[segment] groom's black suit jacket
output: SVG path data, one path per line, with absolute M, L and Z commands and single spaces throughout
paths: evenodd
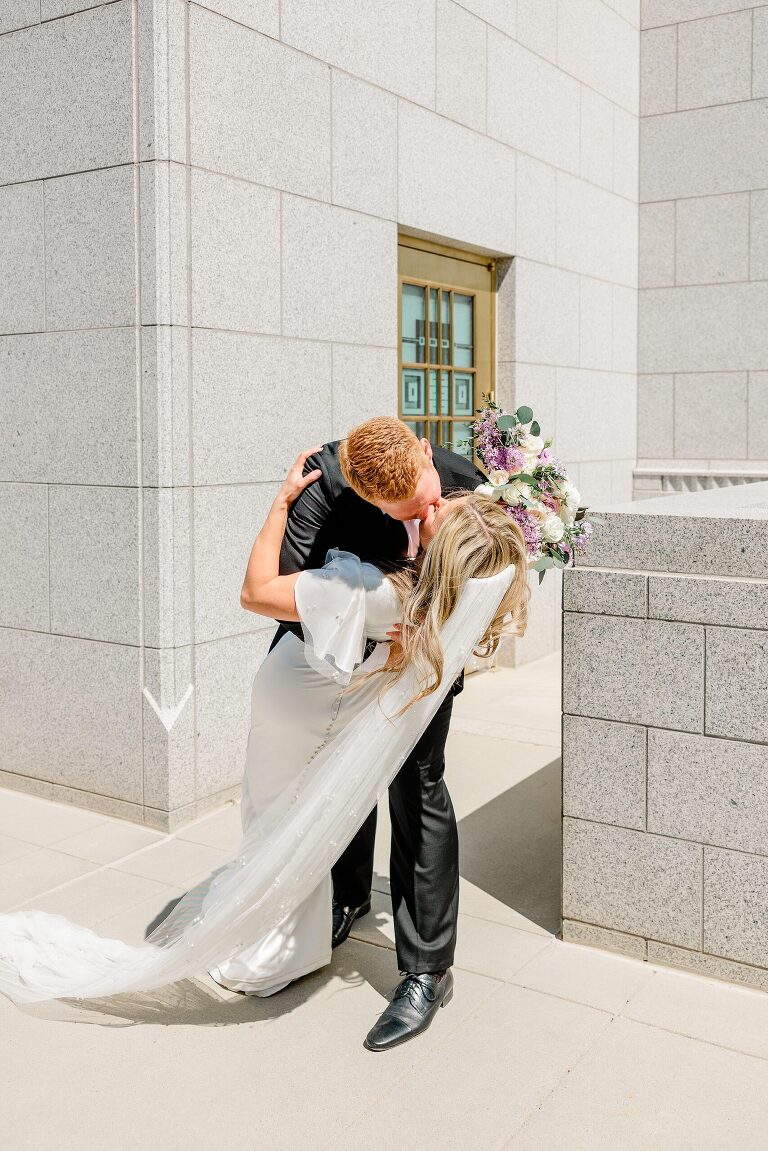
M 324 445 L 322 451 L 310 457 L 305 467 L 305 473 L 319 468 L 322 475 L 301 494 L 290 509 L 280 557 L 280 574 L 291 574 L 307 569 L 323 567 L 328 549 L 335 548 L 351 552 L 367 561 L 402 559 L 408 542 L 405 526 L 359 496 L 346 485 L 341 473 L 338 457 L 339 440 Z M 472 490 L 487 478 L 475 468 L 472 460 L 436 446 L 433 450 L 433 461 L 440 478 L 443 495 L 462 490 Z M 272 647 L 288 629 L 302 639 L 301 624 L 281 622 Z

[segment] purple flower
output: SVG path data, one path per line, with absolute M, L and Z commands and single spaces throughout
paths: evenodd
M 537 554 L 541 547 L 541 534 L 538 520 L 527 512 L 524 506 L 518 505 L 512 507 L 507 506 L 507 512 L 517 523 L 521 529 L 524 538 L 526 549 L 529 555 Z
M 571 540 L 574 550 L 580 554 L 585 552 L 590 539 L 593 533 L 593 527 L 591 523 L 585 520 L 579 524 L 580 534 L 575 536 Z

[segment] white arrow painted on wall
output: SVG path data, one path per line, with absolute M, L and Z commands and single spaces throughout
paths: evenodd
M 147 687 L 143 687 L 143 693 L 157 714 L 167 731 L 170 731 L 181 713 L 186 703 L 191 696 L 194 689 L 192 684 L 190 683 L 178 704 L 174 707 L 161 708 Z

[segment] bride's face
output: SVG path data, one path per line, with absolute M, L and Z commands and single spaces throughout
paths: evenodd
M 460 497 L 450 500 L 440 497 L 430 509 L 426 517 L 421 521 L 419 530 L 421 546 L 425 549 L 429 546 L 449 510 L 463 502 L 466 497 Z

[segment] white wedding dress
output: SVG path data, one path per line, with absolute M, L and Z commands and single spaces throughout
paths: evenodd
M 301 975 L 329 963 L 331 953 L 331 868 L 412 750 L 490 622 L 513 576 L 512 566 L 492 578 L 468 580 L 440 635 L 444 653 L 443 679 L 439 689 L 396 716 L 418 689 L 410 669 L 394 684 L 376 675 L 356 689 L 353 682 L 387 661 L 388 643 L 380 642 L 364 662 L 366 636 L 381 641 L 400 616 L 399 600 L 390 582 L 377 568 L 346 552 L 329 552 L 324 568 L 301 573 L 296 583 L 296 601 L 306 642 L 286 633 L 260 666 L 253 681 L 242 807 L 243 836 L 236 857 L 205 883 L 187 893 L 141 947 L 102 937 L 60 916 L 31 910 L 0 915 L 0 991 L 19 1004 L 62 998 L 98 998 L 119 993 L 157 989 L 208 970 L 223 985 L 255 994 L 269 994 Z

